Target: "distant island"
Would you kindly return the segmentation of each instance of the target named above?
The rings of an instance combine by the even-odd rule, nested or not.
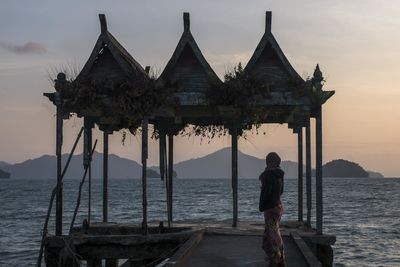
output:
[[[191,179],[198,178],[231,178],[231,170],[230,166],[231,152],[230,148],[224,148],[203,157],[183,161],[174,164],[174,177]],[[52,155],[44,155],[40,157],[15,164],[11,164],[0,161],[0,168],[6,173],[11,174],[12,179],[54,179],[56,171],[56,157]],[[350,161],[340,159],[326,163],[323,167],[323,171],[324,177],[355,177],[384,178],[381,173],[367,171],[358,164]],[[109,156],[109,178],[125,179],[141,178],[142,172],[141,165],[134,161],[111,154]],[[245,154],[239,151],[238,156],[238,166],[239,178],[258,178],[259,174],[265,169],[265,160]],[[65,178],[70,179],[81,178],[83,171],[83,163],[82,154],[73,156],[70,166]],[[102,167],[103,155],[95,151],[93,158],[92,169],[93,179],[102,179]],[[285,177],[290,178],[297,178],[297,163],[292,161],[283,161],[280,166],[285,172]],[[160,178],[159,166],[153,166],[148,168],[148,178]],[[63,155],[64,164],[68,155]]]
[[[11,174],[7,172],[0,169],[0,179],[6,179],[10,178]]]
[[[323,166],[323,174],[325,177],[348,178],[366,178],[370,177],[379,178],[384,177],[381,174],[367,171],[357,163],[341,159],[336,159],[338,160],[334,160],[327,163]]]

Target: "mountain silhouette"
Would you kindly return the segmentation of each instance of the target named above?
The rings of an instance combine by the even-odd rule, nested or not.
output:
[[[205,156],[187,160],[174,164],[174,176],[181,178],[231,178],[231,148],[225,148]],[[11,164],[1,162],[2,170],[11,174],[11,178],[22,179],[55,179],[56,169],[56,156],[44,155],[38,158],[25,161],[21,163]],[[343,160],[335,160],[324,165],[323,168],[324,177],[370,177],[383,178],[382,174],[375,172],[368,172],[356,163]],[[109,158],[109,177],[122,179],[141,178],[142,174],[142,168],[140,164],[132,160],[126,159],[110,153]],[[238,153],[238,174],[239,178],[258,178],[260,174],[265,168],[265,160],[239,152]],[[65,178],[81,178],[83,173],[83,161],[82,154],[73,156]],[[103,166],[103,154],[96,152],[93,154],[92,169],[93,178],[98,179],[102,178]],[[283,161],[280,166],[285,172],[285,178],[297,178],[297,163],[292,161]],[[158,166],[148,167],[148,178],[154,178],[160,177]],[[64,165],[68,156],[65,154],[62,159]]]
[[[30,179],[55,179],[56,171],[56,156],[44,155],[38,158],[25,161],[24,162],[11,165],[5,165],[2,169],[10,173],[12,178],[21,179],[19,178]],[[109,178],[140,178],[142,175],[142,169],[141,165],[134,161],[111,154],[109,156]],[[83,158],[82,153],[78,155],[74,155],[71,160],[70,165],[66,173],[65,178],[81,178],[84,172],[83,165]],[[103,154],[96,152],[93,154],[92,167],[92,177],[95,179],[103,177]],[[148,177],[159,177],[158,173],[152,170],[148,170]],[[64,154],[62,157],[63,166],[67,160],[68,155]]]

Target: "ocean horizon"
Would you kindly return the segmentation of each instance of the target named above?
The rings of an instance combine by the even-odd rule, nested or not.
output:
[[[400,254],[398,249],[400,245],[400,212],[398,203],[400,203],[400,179],[366,178],[324,178],[324,232],[338,237],[334,247],[334,266],[400,266]],[[41,234],[51,192],[55,184],[54,180],[42,180],[7,179],[0,181],[0,203],[2,203],[0,227],[0,266],[34,266],[39,250]],[[178,178],[174,184],[174,220],[205,220],[224,221],[232,218],[231,187],[229,179],[190,179]],[[141,183],[139,179],[111,179],[109,190],[109,221],[120,223],[141,223]],[[258,211],[259,182],[255,179],[239,179],[239,221],[263,221],[262,215]],[[149,221],[166,221],[165,187],[160,179],[148,179],[148,213]],[[297,220],[297,179],[286,179],[283,201],[285,211],[282,220],[287,221]],[[77,196],[79,179],[65,180],[64,187],[64,234],[69,227]],[[101,222],[102,210],[102,184],[100,179],[95,179],[93,183],[92,214],[92,222]],[[87,192],[84,190],[79,213],[75,225],[80,225],[87,214]],[[50,221],[49,233],[54,233],[54,212]],[[312,211],[312,224],[315,225],[315,202]]]

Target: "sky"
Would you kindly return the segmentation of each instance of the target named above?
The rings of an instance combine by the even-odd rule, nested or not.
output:
[[[106,13],[108,29],[142,66],[150,65],[160,73],[170,58],[183,31],[182,13],[186,10],[191,16],[191,30],[199,46],[207,60],[220,77],[228,70],[240,62],[244,65],[248,62],[263,34],[265,27],[265,11],[272,10],[272,32],[292,65],[303,78],[310,76],[318,62],[326,79],[325,90],[335,90],[336,94],[323,106],[323,162],[341,158],[357,162],[367,169],[381,172],[388,177],[400,177],[400,145],[400,87],[397,79],[400,73],[400,1],[394,0],[348,0],[323,1],[317,0],[244,1],[230,0],[173,0],[123,1],[79,0],[59,1],[1,0],[0,8],[0,161],[16,163],[45,154],[55,154],[55,107],[41,94],[53,91],[51,77],[68,66],[79,70],[87,60],[100,32],[98,13]],[[262,158],[270,151],[276,151],[286,160],[297,160],[297,138],[286,125],[272,124],[262,127],[266,135],[249,133],[247,139],[239,139],[239,148],[242,152]],[[197,138],[175,137],[175,161],[180,161],[205,155],[224,147],[230,146],[230,137],[212,140],[210,144]],[[110,138],[110,152],[139,161],[140,157],[140,136],[128,136],[126,142],[122,145],[122,134],[118,131]],[[68,152],[83,122],[77,118],[71,118],[65,125],[63,152]],[[151,141],[149,164],[158,165],[158,144]],[[100,133],[95,130],[95,137],[99,139],[98,151],[102,150]]]

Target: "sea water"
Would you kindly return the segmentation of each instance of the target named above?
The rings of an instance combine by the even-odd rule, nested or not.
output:
[[[400,179],[325,178],[324,183],[324,233],[337,235],[337,241],[334,247],[334,258],[335,266],[400,266]],[[54,180],[10,180],[0,180],[0,266],[34,266],[40,245],[41,233],[47,210],[51,192],[55,184]],[[232,218],[232,200],[231,181],[227,179],[174,179],[174,220],[226,220]],[[109,183],[109,221],[123,223],[137,223],[141,221],[142,208],[141,195],[141,180],[111,179]],[[254,220],[262,222],[263,218],[258,211],[259,181],[255,179],[239,179],[239,220]],[[148,215],[150,221],[166,220],[166,205],[165,186],[160,179],[148,179]],[[79,179],[64,181],[64,220],[63,231],[67,233],[76,202],[79,183]],[[297,179],[285,179],[285,191],[283,197],[285,212],[282,220],[297,220]],[[92,222],[100,222],[102,218],[102,181],[94,178],[92,192]],[[87,183],[84,188],[79,215],[76,221],[80,225],[82,220],[87,217]],[[54,234],[54,211],[50,223],[49,232]],[[313,223],[315,226],[315,201],[312,212]],[[313,200],[315,200],[315,185],[313,185]]]

